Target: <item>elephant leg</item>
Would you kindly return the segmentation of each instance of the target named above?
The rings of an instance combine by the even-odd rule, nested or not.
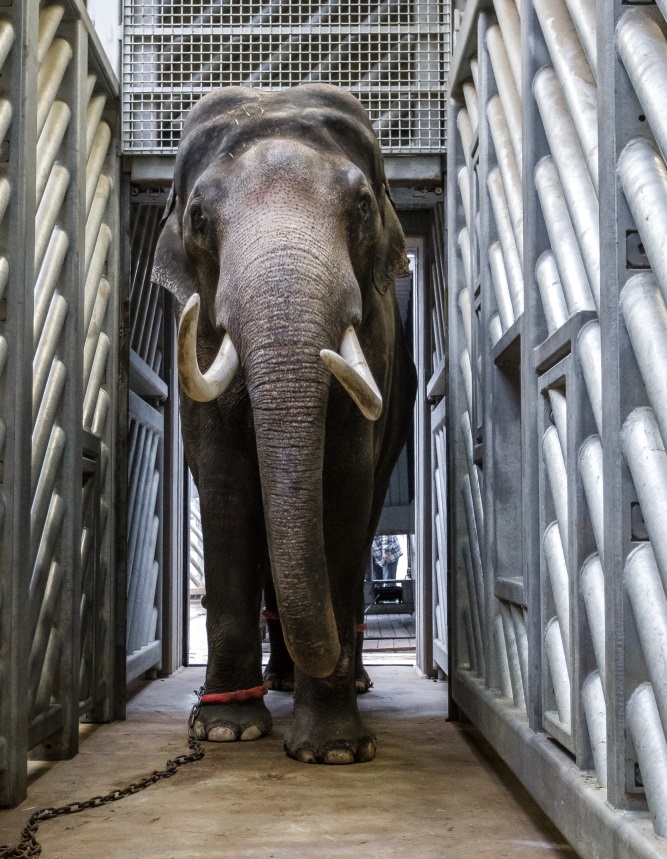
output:
[[[197,464],[204,546],[207,592],[207,628],[209,655],[206,676],[206,695],[195,725],[197,738],[220,742],[255,739],[269,733],[272,725],[271,716],[263,700],[264,690],[261,669],[261,641],[259,623],[262,586],[262,560],[266,555],[266,541],[258,479],[250,461],[236,450],[232,456],[217,455],[217,461]],[[206,702],[207,696],[215,696],[212,701]]]
[[[270,657],[264,673],[264,680],[269,690],[292,692],[294,688],[294,663],[287,649],[279,616],[275,589],[267,560],[264,592],[265,614],[270,644]]]
[[[373,685],[373,681],[363,665],[363,646],[366,628],[364,588],[363,578],[357,590],[355,617],[356,619],[355,666],[355,688],[357,694],[366,694]]]

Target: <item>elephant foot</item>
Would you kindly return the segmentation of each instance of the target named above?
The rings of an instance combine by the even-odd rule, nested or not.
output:
[[[355,674],[355,688],[358,695],[367,693],[372,686],[373,688],[373,682],[369,675],[362,665],[360,671],[358,668]]]
[[[274,691],[293,692],[295,687],[294,671],[281,672],[276,670],[271,670],[268,666],[263,675],[263,679],[268,689]]]
[[[211,704],[202,706],[194,725],[195,736],[199,740],[207,740],[213,742],[223,742],[246,741],[254,740],[269,734],[272,727],[272,716],[262,700],[239,703],[223,704]]]
[[[376,739],[357,715],[344,721],[333,717],[323,720],[303,719],[303,724],[297,717],[287,734],[284,744],[286,754],[299,762],[337,765],[367,762],[375,757],[377,744]]]

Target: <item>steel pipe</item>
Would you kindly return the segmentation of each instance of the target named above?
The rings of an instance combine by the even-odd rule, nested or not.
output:
[[[129,644],[128,651],[133,652],[145,645],[148,641],[148,627],[151,610],[155,602],[155,590],[159,566],[155,558],[160,521],[158,516],[154,515],[147,525],[139,557],[142,575],[136,579],[138,584],[129,613],[131,617],[129,636]],[[157,484],[155,490],[155,498],[157,502]],[[157,483],[159,486],[159,475],[156,474]]]
[[[0,139],[4,140],[9,130],[13,115],[13,110],[11,102],[5,98],[0,98]]]
[[[514,236],[520,259],[523,261],[523,208],[521,176],[514,155],[502,104],[498,96],[494,96],[488,103],[486,111],[497,161],[501,176]]]
[[[527,695],[529,682],[528,663],[528,643],[525,617],[522,608],[514,604],[510,604],[511,617],[514,628],[520,667],[524,697]]]
[[[105,224],[101,225],[90,264],[88,268],[84,290],[84,314],[83,325],[85,331],[89,328],[98,287],[103,274],[112,238],[111,229]]]
[[[643,543],[628,554],[625,565],[625,588],[628,595],[639,636],[644,657],[653,689],[664,732],[667,732],[667,599],[650,543]]]
[[[39,619],[43,597],[47,585],[49,573],[61,531],[64,515],[64,502],[61,496],[56,492],[52,496],[47,514],[36,560],[33,568],[29,588],[29,617],[28,640],[32,641],[34,639]]]
[[[515,631],[509,604],[499,600],[501,622],[504,635],[505,646],[511,683],[512,695],[515,707],[526,710],[526,705],[522,674]]]
[[[548,332],[550,336],[568,320],[569,314],[556,262],[552,251],[546,251],[538,258],[535,271]]]
[[[461,108],[458,113],[457,118],[457,126],[461,139],[462,149],[466,162],[469,161],[473,137],[473,133],[472,126],[468,112],[465,108]]]
[[[110,397],[102,388],[99,392],[97,403],[91,428],[91,432],[98,437],[103,437],[110,407]]]
[[[499,242],[495,241],[489,247],[488,256],[498,313],[503,332],[509,329],[515,320],[514,311],[510,294],[510,290],[501,247]]]
[[[476,57],[470,59],[470,68],[473,81],[475,87],[479,92],[479,63]]]
[[[99,178],[103,168],[111,140],[111,130],[106,122],[101,122],[97,129],[90,155],[88,159],[86,170],[86,212],[89,213]]]
[[[595,421],[598,433],[602,431],[602,355],[600,323],[592,321],[582,327],[577,340],[580,362],[582,367],[584,379]]]
[[[4,297],[4,293],[8,282],[9,276],[9,265],[8,261],[6,257],[0,255],[0,300]]]
[[[59,152],[71,119],[71,110],[65,102],[56,99],[52,106],[37,144],[36,166],[36,204],[39,205],[50,174]]]
[[[663,157],[667,159],[667,120],[664,107],[664,93],[667,87],[667,41],[658,23],[639,9],[627,10],[620,18],[616,30],[616,42],[618,51]]]
[[[599,783],[603,789],[607,787],[607,717],[606,704],[601,679],[598,671],[592,671],[584,682],[582,690],[583,705],[590,741],[596,775]]]
[[[559,721],[565,725],[571,725],[571,693],[567,662],[558,620],[555,616],[547,623],[544,635],[545,649],[555,697]]]
[[[635,139],[626,145],[619,158],[618,169],[623,191],[640,234],[645,250],[663,296],[667,302],[667,255],[664,251],[664,239],[667,232],[667,167],[661,156],[653,144],[643,139]]]
[[[480,539],[483,539],[484,527],[484,518],[482,496],[478,469],[473,457],[473,438],[469,414],[466,410],[461,417],[460,424],[464,445],[468,474],[470,481],[476,529]],[[445,509],[444,498],[439,508],[444,511]]]
[[[605,626],[605,607],[604,576],[599,554],[595,553],[587,558],[582,567],[580,578],[580,589],[584,602],[597,665],[602,682],[606,686],[606,667],[605,644],[606,639]]]
[[[504,43],[507,49],[508,60],[511,68],[518,93],[521,94],[521,23],[518,9],[514,0],[493,0],[494,6]]]
[[[3,376],[8,354],[8,345],[7,341],[5,337],[0,335],[0,378]]]
[[[597,86],[584,50],[566,6],[564,0],[535,0],[534,5],[553,65],[572,119],[594,188],[598,192],[598,133]]]
[[[34,257],[35,271],[39,272],[50,240],[60,214],[70,181],[70,174],[66,167],[60,164],[55,164],[52,170],[36,215],[35,224],[35,252]]]
[[[499,690],[502,697],[513,700],[514,698],[510,669],[502,620],[500,613],[495,617],[494,628],[495,653],[499,684]]]
[[[477,667],[472,630],[472,626],[470,618],[470,613],[467,605],[463,605],[460,610],[461,623],[463,628],[468,658],[468,668],[478,674]],[[459,667],[465,667],[465,663],[462,661]]]
[[[11,198],[11,185],[9,181],[5,176],[0,179],[0,222],[2,222]]]
[[[43,129],[49,112],[58,92],[68,66],[73,56],[72,48],[64,38],[55,38],[50,47],[39,70],[38,77],[37,122],[37,136],[39,137]]]
[[[57,4],[43,6],[39,12],[38,39],[37,60],[40,65],[44,60],[55,36],[64,14],[64,6]]]
[[[649,272],[634,275],[628,280],[620,295],[620,307],[637,362],[663,441],[667,438],[667,381],[664,370],[667,365],[667,308],[654,275]]]
[[[33,347],[37,349],[48,313],[67,252],[69,245],[68,235],[60,227],[56,227],[50,239],[44,259],[36,283],[34,293],[34,310]]]
[[[569,577],[558,523],[554,521],[545,529],[543,540],[543,549],[557,617],[559,621],[568,672],[570,663],[570,610]]]
[[[462,482],[462,491],[466,524],[467,528],[471,562],[475,585],[475,590],[477,601],[477,608],[482,634],[485,630],[485,599],[483,570],[480,551],[481,545],[474,517],[474,508],[469,476],[465,475]]]
[[[521,98],[514,79],[504,41],[499,26],[493,26],[487,31],[486,43],[498,91],[504,111],[517,165],[522,163],[522,121]]]
[[[64,327],[68,311],[67,301],[61,295],[55,295],[52,301],[41,338],[33,362],[33,391],[32,414],[33,422],[35,421],[41,402],[49,372],[55,356]]]
[[[551,495],[565,553],[567,553],[568,504],[567,473],[563,454],[555,425],[550,427],[545,431],[542,441],[542,454]]]
[[[567,400],[564,392],[556,388],[549,388],[548,393],[549,402],[554,425],[556,426],[560,443],[564,458],[566,458],[568,446],[567,441]]]
[[[6,20],[0,21],[0,70],[4,64],[15,41],[15,32],[11,23]]]
[[[64,577],[61,565],[54,561],[51,565],[49,574],[39,612],[39,617],[34,636],[31,640],[29,662],[29,689],[36,692],[42,672],[50,635],[54,625],[56,613]]]
[[[492,348],[496,345],[503,335],[503,329],[498,312],[491,317],[489,324],[489,334]]]
[[[31,479],[31,492],[34,494],[44,461],[49,440],[59,407],[67,378],[67,370],[63,362],[56,358],[51,367],[32,434]]]
[[[474,668],[480,677],[485,677],[486,673],[481,620],[479,615],[478,604],[469,546],[466,541],[462,541],[462,554],[466,579],[466,583],[468,598],[468,605],[471,619],[474,648],[472,654],[474,661]]]
[[[157,310],[147,354],[147,362],[149,366],[154,367],[158,343],[160,335],[162,331],[162,321],[164,313],[163,309],[160,305]]]
[[[99,288],[89,326],[84,344],[83,357],[83,376],[84,390],[86,390],[88,383],[99,338],[106,314],[107,307],[111,289],[107,280],[103,277],[99,284]]]
[[[466,287],[461,290],[459,294],[459,306],[462,318],[462,324],[464,331],[465,339],[469,354],[472,350],[471,312],[470,299],[470,290]]]
[[[626,419],[621,429],[621,448],[630,471],[657,563],[665,589],[667,590],[667,532],[665,528],[665,511],[667,507],[667,455],[653,411],[648,407],[634,409]]]
[[[667,746],[664,730],[661,724],[651,683],[642,683],[631,695],[626,708],[627,720],[637,756],[648,805],[653,817],[653,823],[656,834],[663,838],[667,838]]]
[[[147,429],[136,421],[130,416],[130,430],[128,442],[129,453],[128,460],[128,522],[130,522],[134,512],[135,504],[140,472],[144,466],[144,451],[147,445],[147,439],[149,434]]]
[[[581,251],[583,261],[596,305],[599,310],[600,290],[599,207],[596,192],[559,84],[553,69],[544,67],[535,75],[533,88],[547,138],[563,189],[567,206]]]
[[[604,561],[604,529],[603,512],[604,504],[603,481],[603,454],[601,442],[598,435],[591,435],[583,443],[580,448],[578,458],[583,487],[589,510],[592,528],[596,544],[601,560]]]
[[[31,712],[32,719],[36,718],[39,714],[48,712],[55,689],[56,678],[60,676],[60,667],[62,654],[64,647],[63,638],[57,627],[53,627],[50,634],[49,641],[35,701],[34,708]]]
[[[83,427],[90,430],[92,423],[100,389],[106,369],[108,357],[110,349],[110,341],[108,337],[105,333],[100,333],[93,363],[85,393],[83,405]]]
[[[521,262],[515,241],[500,172],[498,168],[494,168],[488,175],[487,184],[507,276],[514,315],[516,319],[522,314],[524,305],[524,288]]]
[[[539,161],[535,169],[535,182],[551,246],[556,262],[561,284],[570,315],[583,310],[595,310],[596,307],[579,246],[564,196],[563,189],[553,159],[546,157]]]
[[[150,569],[146,562],[147,543],[151,538],[154,525],[154,516],[160,479],[160,473],[155,469],[151,475],[149,485],[143,499],[140,523],[139,541],[133,561],[133,574],[128,586],[127,609],[127,653],[132,653],[135,648],[132,646],[134,633],[135,615],[140,609],[139,602],[145,588],[145,579],[150,573]]]
[[[467,81],[462,86],[463,93],[466,106],[470,120],[472,129],[474,134],[478,127],[479,116],[478,99],[476,90],[474,85],[471,81]]]
[[[130,538],[128,542],[128,594],[133,577],[137,574],[137,566],[135,559],[140,535],[144,535],[145,522],[149,515],[147,506],[150,489],[156,470],[155,466],[158,448],[159,439],[157,435],[148,432],[139,471],[138,484],[133,506],[129,511],[130,523],[129,529]]]
[[[473,401],[472,382],[472,369],[468,350],[467,349],[463,351],[460,360],[460,367],[463,378],[464,386],[464,390],[466,398],[467,410],[469,414],[472,414]]]
[[[469,173],[467,167],[463,166],[459,171],[457,179],[463,207],[466,227],[470,234],[471,228],[470,193]]]
[[[584,49],[589,65],[594,76],[597,77],[597,37],[596,14],[596,0],[566,0],[567,6]]]
[[[465,279],[468,289],[472,289],[471,253],[468,230],[464,227],[460,232],[458,238],[458,242],[461,253]]]
[[[90,156],[97,131],[102,119],[103,112],[106,104],[107,98],[103,92],[90,97],[88,102],[86,120],[86,159]],[[94,87],[96,81],[93,75],[93,79],[92,83]]]
[[[31,567],[33,566],[37,557],[40,541],[43,535],[43,529],[65,447],[67,437],[61,427],[54,425],[51,434],[43,467],[40,474],[31,507],[31,535],[30,539],[31,557]]]

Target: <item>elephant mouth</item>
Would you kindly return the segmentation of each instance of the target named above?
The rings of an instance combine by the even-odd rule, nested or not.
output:
[[[190,399],[204,403],[213,401],[223,395],[240,366],[238,355],[229,333],[225,334],[216,358],[205,373],[201,372],[197,358],[197,332],[200,307],[200,297],[196,292],[189,299],[182,313],[178,333],[178,361],[179,381],[183,390]],[[380,417],[382,410],[382,397],[367,362],[353,326],[349,326],[344,332],[338,352],[328,349],[320,350],[320,356],[324,364],[338,380],[367,419],[373,421]]]

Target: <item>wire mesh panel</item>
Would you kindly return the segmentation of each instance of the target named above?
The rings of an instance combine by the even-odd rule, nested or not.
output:
[[[269,91],[311,82],[339,85],[357,96],[367,110],[385,152],[441,152],[445,142],[446,51],[449,28],[449,4],[433,0],[375,0],[360,2],[289,2],[285,0],[229,2],[145,2],[126,0],[123,57],[124,107],[124,148],[130,152],[174,153],[185,117],[194,102],[211,89],[227,85],[257,86]]]
[[[20,208],[22,223],[0,262],[7,297],[32,285],[35,293],[24,304],[30,312],[30,334],[22,336],[32,347],[23,378],[15,378],[16,392],[31,408],[24,467],[29,508],[23,511],[30,534],[24,545],[24,597],[16,607],[21,639],[12,641],[11,665],[23,674],[21,694],[11,702],[24,727],[14,726],[7,739],[13,760],[2,775],[7,781],[6,802],[17,802],[25,791],[26,753],[51,758],[70,756],[77,751],[79,717],[109,718],[113,681],[111,627],[113,589],[107,572],[114,567],[113,521],[114,491],[109,475],[114,439],[113,421],[109,416],[117,391],[118,267],[110,239],[118,234],[118,213],[111,194],[117,179],[117,155],[113,141],[117,119],[118,91],[83,8],[77,3],[45,3],[28,5],[13,21],[15,40],[24,50],[17,69],[6,75],[10,88],[0,131],[12,161],[7,177],[0,176],[0,209],[10,216]],[[0,24],[6,60],[11,56],[11,32]],[[20,496],[14,487],[14,530],[22,527],[17,515]],[[17,123],[22,126],[20,137],[12,136]],[[13,427],[10,444],[17,450]]]
[[[479,724],[583,857],[665,856],[667,829],[667,698],[667,584],[662,555],[667,498],[667,417],[662,417],[667,364],[666,159],[667,5],[580,2],[559,0],[493,0],[493,5],[471,1],[463,5],[452,68],[448,168],[450,398],[448,404],[451,593],[453,622],[452,693],[454,703]]]

